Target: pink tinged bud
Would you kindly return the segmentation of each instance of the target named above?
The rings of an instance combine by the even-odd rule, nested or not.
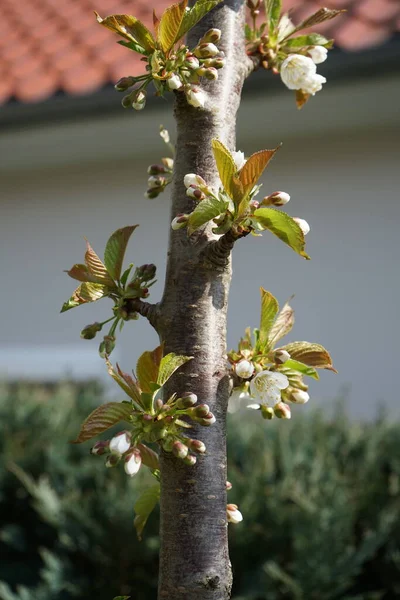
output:
[[[238,506],[234,504],[228,504],[227,507],[227,518],[228,522],[235,524],[237,524],[243,520],[243,516],[239,510],[238,511]]]
[[[225,59],[222,57],[217,57],[212,61],[212,65],[210,65],[216,68],[216,69],[220,69],[224,67],[225,65]]]
[[[130,449],[131,445],[131,434],[127,431],[123,431],[112,438],[109,443],[109,448],[111,452],[117,455],[121,455],[125,453]]]
[[[107,441],[99,441],[94,444],[90,451],[92,455],[102,455],[108,452],[109,450],[109,440],[105,440]]]
[[[216,422],[216,419],[213,413],[209,412],[206,416],[201,419],[200,424],[204,426],[210,426]]]
[[[232,489],[232,487],[233,487],[231,482],[227,481],[226,482],[226,490],[228,491]]]
[[[197,463],[197,458],[193,455],[188,454],[183,460],[184,463],[190,466],[192,466]]]
[[[165,184],[166,180],[164,177],[156,176],[153,175],[148,178],[148,188],[151,189],[162,187]]]
[[[179,441],[175,441],[173,444],[172,448],[172,452],[177,458],[184,459],[188,454],[188,448],[186,445]]]
[[[204,179],[200,176],[196,174],[186,174],[184,178],[184,184],[186,188],[188,188],[192,186],[195,187],[202,186],[206,186],[206,183]]]
[[[190,449],[197,453],[202,454],[206,453],[206,447],[204,443],[202,441],[193,439],[188,442]]]
[[[210,58],[215,56],[220,53],[219,52],[218,48],[212,43],[200,43],[196,48],[194,51],[195,56],[199,58]]]
[[[126,91],[129,87],[133,86],[135,82],[135,78],[130,76],[131,77],[123,77],[117,82],[115,86],[114,86],[117,91]]]
[[[243,379],[247,379],[251,377],[253,375],[254,371],[254,367],[252,363],[246,360],[241,360],[240,362],[235,365],[235,371],[238,376]]]
[[[180,78],[177,74],[173,74],[167,81],[167,84],[170,90],[177,90],[181,88],[183,84]]]
[[[139,470],[141,466],[142,461],[140,452],[136,449],[128,454],[125,459],[124,469],[126,473],[130,476],[134,476]]]
[[[201,39],[199,43],[205,43],[209,42],[214,43],[218,43],[221,37],[221,30],[217,29],[218,28],[213,28],[209,30],[208,30]]]
[[[283,364],[288,360],[290,359],[290,355],[287,351],[283,350],[276,350],[274,354],[274,362],[277,364]]]
[[[193,393],[189,392],[185,392],[177,402],[177,407],[180,408],[189,408],[193,406],[197,403],[197,395]]]
[[[289,396],[288,400],[289,400],[294,403],[299,404],[304,404],[308,402],[310,398],[309,394],[305,391],[294,389]]]
[[[323,62],[327,59],[328,50],[325,47],[321,46],[316,46],[308,49],[308,53],[311,58],[315,64],[319,64]]]
[[[188,215],[182,214],[175,217],[171,223],[171,228],[174,230],[178,230],[182,228],[187,227],[186,226],[188,219]]]
[[[190,87],[185,90],[185,92],[188,103],[197,108],[204,108],[206,99],[206,95],[204,91],[197,87]]]
[[[189,56],[191,57],[187,57],[184,64],[190,69],[192,70],[196,70],[199,68],[200,64],[198,59],[194,56]]]
[[[273,193],[267,197],[263,199],[262,204],[264,205],[283,206],[289,202],[290,200],[290,195],[285,192],[279,191]]]
[[[208,414],[212,414],[210,412],[209,406],[206,404],[201,404],[194,409],[193,410],[195,416],[203,418],[207,416]]]
[[[291,417],[291,412],[290,408],[286,403],[282,402],[281,402],[274,406],[274,412],[276,417],[284,419],[290,419]]]
[[[196,199],[197,201],[201,201],[205,196],[201,190],[192,186],[191,186],[187,188],[186,193],[187,196]]]
[[[173,169],[174,162],[172,158],[166,157],[161,159],[164,166],[170,171]]]
[[[163,165],[153,164],[155,165],[150,165],[147,170],[147,173],[150,175],[154,175],[163,174],[167,171],[165,171],[165,167]]]
[[[306,220],[296,217],[293,218],[293,219],[298,225],[302,231],[304,235],[307,235],[308,234],[310,230],[310,226]]]

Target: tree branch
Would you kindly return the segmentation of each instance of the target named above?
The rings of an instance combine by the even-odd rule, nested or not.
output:
[[[203,251],[202,254],[208,262],[217,267],[223,268],[227,266],[229,262],[231,252],[236,241],[249,235],[250,231],[246,231],[237,235],[231,230],[230,230],[215,241],[211,241]]]
[[[148,320],[155,330],[158,331],[158,325],[160,314],[159,307],[159,303],[153,304],[142,300],[138,298],[132,298],[130,299],[126,299],[125,304],[129,312],[136,312]]]

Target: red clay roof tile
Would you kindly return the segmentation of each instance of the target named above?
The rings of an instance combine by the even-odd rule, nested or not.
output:
[[[97,24],[93,13],[94,9],[104,16],[114,13],[132,13],[152,27],[152,9],[154,5],[158,16],[173,0],[155,0],[152,4],[145,0],[69,0],[65,3],[58,0],[25,0],[21,3],[14,0],[0,0],[3,27],[0,39],[0,104],[14,98],[22,102],[37,102],[47,98],[59,91],[72,95],[90,93],[127,75],[134,75],[143,72],[144,68],[139,56],[116,44],[117,37]],[[331,8],[348,9],[345,14],[314,29],[334,38],[339,46],[346,50],[359,50],[383,43],[395,32],[400,30],[400,0],[312,0],[283,0],[284,9],[289,10],[295,23],[327,3]]]

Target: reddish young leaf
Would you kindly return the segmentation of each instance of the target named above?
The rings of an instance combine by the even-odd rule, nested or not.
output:
[[[90,272],[95,276],[97,280],[110,287],[115,287],[115,283],[107,271],[106,267],[90,245],[88,241],[86,241],[87,247],[85,255],[85,262]]]
[[[151,382],[155,383],[157,381],[160,365],[163,353],[163,346],[159,346],[152,351],[145,351],[139,358],[136,367],[136,374],[142,391],[146,393],[152,393],[152,389],[150,385]]]
[[[132,413],[132,407],[128,404],[124,403],[110,402],[100,406],[93,411],[82,424],[81,429],[77,438],[71,442],[75,444],[84,442],[89,440],[110,428],[111,427],[121,421],[125,421],[129,422],[129,418]]]

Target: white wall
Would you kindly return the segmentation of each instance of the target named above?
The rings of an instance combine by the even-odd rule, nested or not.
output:
[[[292,105],[292,98],[279,96],[268,100],[258,96],[242,105],[238,145],[247,153],[285,141],[264,179],[266,193],[282,188],[293,196],[287,212],[307,219],[312,227],[307,246],[312,261],[304,261],[271,235],[243,240],[234,250],[234,275],[230,305],[229,347],[235,344],[246,325],[258,325],[260,284],[273,292],[282,303],[294,292],[297,324],[290,338],[322,342],[331,350],[339,375],[322,372],[321,381],[311,386],[315,402],[327,404],[344,385],[351,384],[349,406],[353,415],[373,414],[379,401],[383,400],[399,415],[395,367],[400,330],[397,309],[400,288],[398,263],[399,247],[397,228],[400,221],[398,190],[398,103],[400,80],[380,80],[326,90],[299,114]],[[164,114],[151,111],[144,115],[126,114],[100,121],[62,124],[0,135],[1,173],[0,219],[1,309],[0,372],[11,377],[21,375],[53,378],[68,372],[78,376],[104,374],[103,362],[96,356],[97,341],[80,341],[79,332],[84,325],[107,316],[111,303],[105,300],[92,307],[82,307],[60,316],[58,312],[62,302],[69,297],[75,283],[61,271],[82,260],[85,235],[100,254],[109,233],[127,223],[140,223],[128,249],[127,259],[139,264],[152,261],[159,266],[159,280],[163,279],[169,215],[168,196],[151,201],[143,199],[146,166],[165,150],[157,135],[158,122],[170,123]],[[157,344],[156,336],[143,319],[125,326],[116,356],[126,370],[133,366],[140,352]],[[161,281],[153,289],[151,299],[158,300],[162,289]]]

